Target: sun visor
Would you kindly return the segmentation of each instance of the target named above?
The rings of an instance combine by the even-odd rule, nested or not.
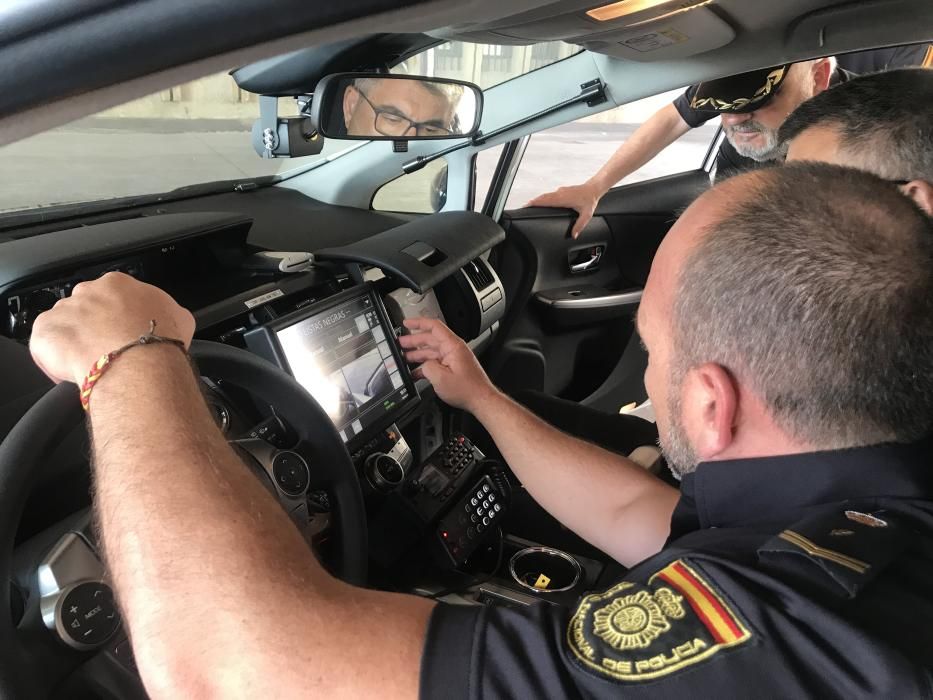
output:
[[[787,48],[788,55],[803,56],[820,56],[843,53],[873,47],[883,47],[923,42],[933,38],[933,2],[927,2],[919,5],[908,0],[867,0],[856,4],[840,5],[813,11],[795,21],[789,33]],[[870,38],[866,39],[866,27],[871,27]],[[882,12],[885,18],[883,22],[876,21]]]
[[[505,44],[529,44],[558,40],[580,45],[592,51],[637,61],[656,61],[682,58],[718,48],[732,41],[736,34],[731,26],[707,7],[709,0],[621,0],[593,8],[592,1],[576,1],[559,4],[560,12],[556,13],[553,5],[478,26],[451,27],[431,32],[435,36],[456,40]]]
[[[590,37],[581,42],[586,49],[599,53],[641,62],[681,59],[719,48],[731,42],[735,37],[735,30],[707,8],[697,8],[692,10],[619,31]]]

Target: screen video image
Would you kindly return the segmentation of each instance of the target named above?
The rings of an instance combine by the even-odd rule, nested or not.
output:
[[[331,418],[345,441],[362,432],[365,427],[408,398],[408,392],[389,344],[389,339],[370,298],[363,296],[298,322],[294,325],[278,331],[277,336],[294,376],[314,397]]]

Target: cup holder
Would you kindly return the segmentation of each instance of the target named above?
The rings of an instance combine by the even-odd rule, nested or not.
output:
[[[581,575],[581,568],[577,560],[565,553],[555,549],[544,547],[530,547],[519,551],[510,558],[510,572],[512,577],[520,586],[537,594],[562,592],[570,590],[579,582]]]

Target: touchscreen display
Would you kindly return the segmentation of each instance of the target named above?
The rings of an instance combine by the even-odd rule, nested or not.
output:
[[[353,298],[277,331],[276,336],[295,379],[310,392],[332,419],[344,442],[348,441],[410,397],[390,344],[389,330],[384,326],[369,294]]]

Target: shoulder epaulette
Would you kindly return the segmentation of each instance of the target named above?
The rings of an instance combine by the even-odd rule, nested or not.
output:
[[[813,514],[795,523],[767,541],[757,550],[759,561],[768,568],[784,569],[846,598],[853,598],[880,573],[904,552],[913,539],[913,531],[899,522],[895,514],[882,511],[869,513],[834,505],[832,509]]]

